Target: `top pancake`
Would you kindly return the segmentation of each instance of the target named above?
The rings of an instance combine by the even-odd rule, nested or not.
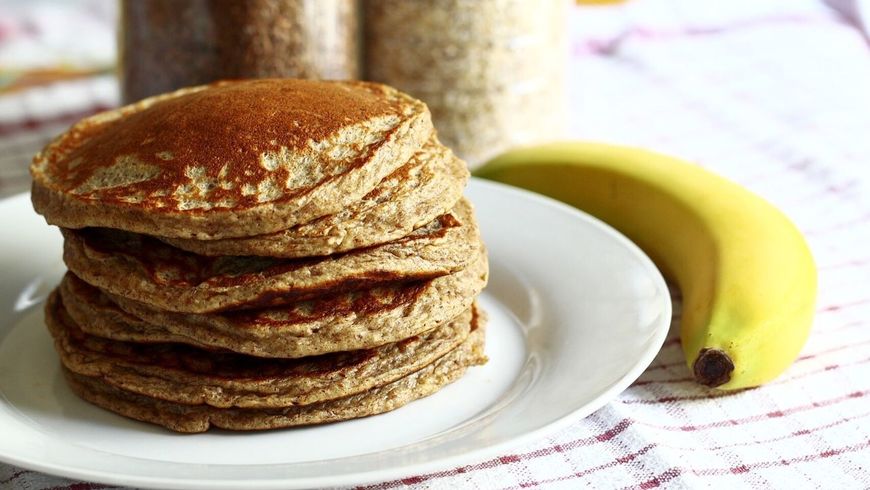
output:
[[[337,212],[370,192],[385,177],[407,162],[433,134],[430,115],[423,103],[384,85],[356,81],[340,82],[268,79],[217,83],[164,94],[82,120],[36,155],[31,166],[34,206],[50,223],[70,228],[100,226],[174,238],[219,239],[272,233]]]
[[[385,178],[368,194],[336,213],[272,234],[240,238],[208,240],[161,238],[174,246],[197,254],[211,256],[247,255],[293,258],[328,255],[389,242],[404,237],[449,211],[460,198],[469,175],[466,163],[458,158],[434,136],[404,165]]]

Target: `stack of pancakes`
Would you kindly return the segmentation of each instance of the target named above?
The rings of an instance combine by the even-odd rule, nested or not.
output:
[[[426,105],[389,87],[373,83],[260,80],[220,83],[173,92],[83,120],[37,154],[32,165],[34,207],[50,223],[61,227],[68,273],[46,303],[46,319],[70,386],[82,398],[115,412],[184,432],[206,431],[211,425],[231,429],[263,429],[335,421],[385,412],[432,393],[461,376],[469,366],[485,363],[483,316],[474,301],[486,283],[488,267],[471,204],[461,196],[468,174],[465,164],[437,141]]]

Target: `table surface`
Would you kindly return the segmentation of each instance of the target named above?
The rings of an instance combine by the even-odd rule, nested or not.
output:
[[[750,188],[783,209],[807,236],[818,264],[820,285],[817,315],[810,339],[795,364],[778,379],[761,388],[730,394],[715,394],[694,384],[684,363],[674,327],[659,355],[638,381],[606,407],[558,433],[498,457],[435,473],[375,484],[369,488],[576,488],[582,486],[609,488],[698,487],[755,488],[870,488],[870,251],[870,166],[870,53],[867,40],[853,24],[816,2],[732,2],[727,11],[711,12],[702,2],[642,0],[617,7],[579,8],[571,14],[570,92],[572,135],[580,138],[641,146],[693,160]],[[111,76],[82,79],[0,96],[0,195],[27,188],[26,161],[47,140],[80,116],[117,103],[117,88]],[[70,481],[0,464],[0,488],[106,488],[101,485]]]

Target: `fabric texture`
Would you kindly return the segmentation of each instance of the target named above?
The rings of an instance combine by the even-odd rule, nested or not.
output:
[[[807,236],[818,265],[820,282],[817,315],[811,335],[800,357],[785,374],[764,387],[731,394],[712,393],[692,382],[676,337],[679,297],[671,333],[654,362],[630,388],[601,410],[548,437],[493,458],[435,472],[361,487],[375,489],[477,488],[481,489],[550,488],[870,488],[870,169],[870,52],[867,40],[852,22],[819,2],[740,1],[715,3],[728,11],[709,8],[708,2],[640,0],[613,7],[579,7],[572,15],[571,101],[572,133],[579,138],[640,146],[693,160],[750,188],[784,210]],[[72,113],[86,113],[105,103],[102,95],[81,98],[78,105],[33,108],[14,123],[5,112],[0,128],[0,142],[34,140]],[[0,464],[0,488],[27,489],[67,488],[82,490],[114,487],[71,481]],[[0,182],[27,164],[23,149],[17,159],[4,158]],[[7,108],[28,97],[34,107],[43,99],[22,92],[0,101]],[[102,87],[106,80],[94,79],[89,82]]]

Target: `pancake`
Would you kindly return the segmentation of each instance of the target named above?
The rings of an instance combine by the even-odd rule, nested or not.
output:
[[[349,205],[340,212],[269,235],[215,240],[197,240],[173,238],[163,238],[166,242],[185,250],[202,255],[214,256],[235,255],[251,255],[292,258],[328,255],[387,242],[401,238],[450,210],[459,199],[469,175],[466,164],[433,137],[409,162],[392,173],[360,200]]]
[[[179,342],[205,348],[220,348],[254,356],[290,358],[369,348],[401,340],[429,330],[456,317],[468,308],[487,282],[488,268],[486,255],[481,248],[480,256],[465,269],[452,274],[429,280],[387,285],[367,290],[352,291],[277,307],[209,314],[186,314],[153,309],[141,303],[110,294],[105,294],[69,273],[64,278],[60,287],[63,302],[70,315],[83,331],[101,337],[138,342]]]
[[[77,395],[93,404],[127,417],[163,426],[175,431],[189,433],[204,432],[212,426],[232,430],[261,430],[332,422],[368,416],[393,410],[415,400],[432,394],[462,376],[468,367],[485,363],[484,346],[484,328],[480,327],[473,331],[461,345],[428,366],[386,385],[346,397],[307,405],[278,408],[218,408],[202,404],[188,405],[165,401],[117,388],[98,377],[83,376],[63,368],[68,384]]]
[[[376,348],[295,359],[267,359],[225,352],[207,351],[182,344],[160,343],[142,344],[105,339],[84,333],[69,316],[55,290],[46,304],[46,322],[64,366],[76,374],[99,377],[107,383],[125,390],[163,400],[184,404],[204,404],[217,407],[280,407],[309,404],[352,395],[389,383],[427,366],[462,343],[480,319],[474,307],[448,322],[425,333]]]
[[[274,233],[337,212],[371,192],[379,182],[407,162],[434,133],[426,104],[389,87],[369,82],[267,79],[223,82],[179,90],[81,120],[34,157],[30,170],[33,178],[32,199],[34,207],[51,224],[69,228],[108,227],[157,236],[206,240]]]
[[[262,307],[282,304],[389,282],[403,282],[438,277],[463,269],[478,256],[480,238],[470,203],[463,199],[450,214],[441,216],[428,225],[397,241],[333,256],[294,260],[259,257],[206,257],[182,251],[149,236],[104,228],[64,229],[64,259],[70,270],[83,280],[108,292],[146,304],[153,308],[177,312],[206,313],[230,309]]]

